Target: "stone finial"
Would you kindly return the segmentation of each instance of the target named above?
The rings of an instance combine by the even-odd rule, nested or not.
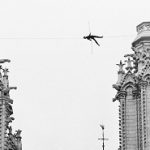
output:
[[[15,137],[17,138],[21,138],[21,134],[22,130],[18,129],[17,131],[16,129]]]
[[[131,71],[133,68],[131,64],[131,62],[132,62],[134,61],[130,59],[130,58],[129,56],[127,60],[124,61],[127,62],[127,66],[126,69],[127,71]]]
[[[119,64],[115,64],[119,66],[119,70],[118,73],[124,73],[123,66],[126,65],[122,63],[122,62],[121,60]]]
[[[121,60],[119,64],[115,64],[119,66],[118,77],[117,83],[115,84],[113,84],[113,88],[115,88],[118,92],[120,89],[120,87],[121,81],[125,73],[124,69],[123,71],[123,66],[126,65],[122,63],[122,62]]]
[[[4,68],[6,69],[3,69],[4,76],[8,76],[7,72],[8,73],[9,72],[8,68]]]

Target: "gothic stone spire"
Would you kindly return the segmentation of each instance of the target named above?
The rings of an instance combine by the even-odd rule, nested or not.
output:
[[[150,59],[150,22],[143,22],[137,26],[137,36],[133,42],[132,41],[132,46],[133,54],[129,55],[129,54],[125,56],[128,57],[127,61],[127,72],[125,72],[119,85],[119,88],[115,88],[117,86],[112,86],[117,90],[117,93],[114,99],[114,101],[118,100],[119,102],[119,146],[120,144],[119,149],[122,150],[146,150],[150,149],[150,114]],[[134,66],[132,66],[131,62],[133,62]],[[134,72],[130,71],[134,68]]]

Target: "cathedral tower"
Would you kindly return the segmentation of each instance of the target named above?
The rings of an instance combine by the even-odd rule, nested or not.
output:
[[[143,22],[137,26],[137,36],[133,42],[132,45],[133,54],[126,54],[125,57],[127,59],[125,64],[121,62],[118,64],[119,68],[118,75],[118,79],[117,83],[112,86],[117,90],[117,93],[113,101],[119,100],[119,138],[120,144],[119,149],[122,150],[149,150],[150,148],[150,22]],[[123,66],[124,66],[125,65],[126,65],[125,69],[124,71]]]
[[[1,64],[0,66],[0,150],[22,150],[21,138],[20,133],[21,135],[21,130],[16,130],[16,133],[12,133],[12,128],[10,124],[14,119],[12,116],[13,112],[12,106],[13,102],[13,101],[10,97],[9,93],[11,89],[16,89],[16,87],[10,87],[9,85],[8,74],[8,70],[7,68],[3,69]],[[7,62],[10,62],[10,60],[6,59],[0,59],[0,64]]]

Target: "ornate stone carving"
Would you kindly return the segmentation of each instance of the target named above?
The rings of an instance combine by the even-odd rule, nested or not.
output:
[[[8,76],[7,73],[9,72],[8,68],[4,68],[6,69],[3,69],[4,76]]]
[[[126,65],[122,63],[122,62],[121,60],[119,64],[115,64],[119,66],[119,69],[118,73],[125,73],[123,69],[123,66]]]
[[[131,71],[133,68],[131,64],[133,61],[133,59],[132,61],[130,57],[128,57],[128,59],[124,62],[127,62],[127,65],[126,69],[127,71]]]
[[[139,90],[135,90],[132,92],[133,98],[133,99],[137,99],[140,98],[141,95]]]
[[[119,91],[116,95],[114,99],[113,97],[113,102],[117,100],[121,101],[119,100],[124,99],[125,99],[126,95],[126,92],[124,91]]]

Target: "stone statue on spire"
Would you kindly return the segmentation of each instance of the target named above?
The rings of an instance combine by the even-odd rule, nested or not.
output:
[[[133,68],[131,64],[133,61],[133,59],[132,61],[130,56],[129,55],[127,60],[124,61],[127,62],[127,66],[126,69],[127,71],[131,71]]]
[[[118,77],[117,83],[115,84],[113,84],[113,88],[117,89],[115,90],[120,90],[120,85],[123,77],[125,73],[125,70],[124,72],[123,67],[125,64],[124,65],[120,59],[120,63],[115,65],[119,66]]]
[[[5,77],[6,76],[7,76],[8,71],[9,72],[8,68],[4,68],[6,69],[2,69]]]
[[[124,65],[120,59],[120,63],[119,64],[115,64],[119,66],[119,70],[118,73],[121,72],[119,73],[124,73],[123,67],[125,64]]]

